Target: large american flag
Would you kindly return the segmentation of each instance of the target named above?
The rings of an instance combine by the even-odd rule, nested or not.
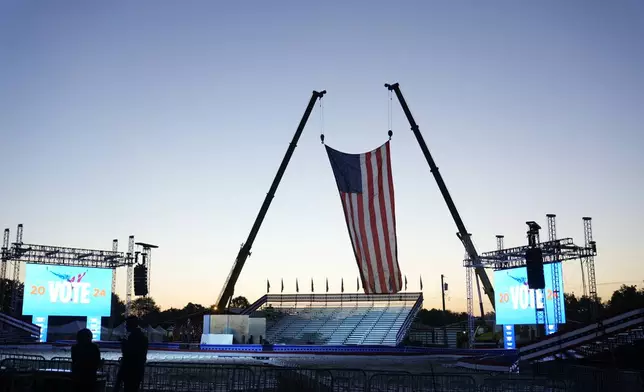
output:
[[[398,293],[402,288],[402,279],[397,257],[397,248],[394,195],[390,154],[390,141],[375,150],[360,154],[350,154],[341,152],[326,146],[327,151],[341,198],[347,225],[365,293]]]

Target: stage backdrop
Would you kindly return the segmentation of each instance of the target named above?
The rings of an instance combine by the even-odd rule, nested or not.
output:
[[[56,316],[89,316],[94,317],[110,315],[111,307],[111,286],[113,270],[95,268],[48,265],[26,264],[26,274],[24,288],[23,315]]]

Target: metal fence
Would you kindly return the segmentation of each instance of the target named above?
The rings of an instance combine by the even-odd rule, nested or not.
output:
[[[548,362],[540,362],[533,364],[533,374],[564,382],[570,391],[623,392],[629,392],[644,391],[644,372],[631,370],[625,370],[613,368],[600,368],[596,367],[579,365],[560,361],[550,361]]]
[[[580,368],[567,379],[553,375],[541,375],[537,371],[533,377],[504,375],[493,376],[480,373],[468,374],[450,374],[440,373],[412,374],[405,372],[390,372],[366,371],[358,369],[319,369],[267,366],[247,366],[194,363],[151,362],[147,364],[141,390],[148,392],[170,391],[174,392],[239,391],[273,392],[292,391],[333,392],[500,392],[558,392],[629,391],[642,391],[642,380],[636,372],[612,372],[610,378],[602,369]],[[47,361],[43,357],[14,354],[9,356],[0,354],[0,392],[55,391],[69,391],[69,380],[72,361],[68,358],[53,358]],[[118,361],[105,361],[99,372],[100,390],[110,392],[114,390],[119,365]]]

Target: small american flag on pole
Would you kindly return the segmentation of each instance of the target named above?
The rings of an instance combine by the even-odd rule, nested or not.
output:
[[[340,195],[346,222],[365,293],[398,293],[402,288],[402,279],[397,257],[397,248],[394,193],[390,154],[390,143],[389,141],[376,149],[362,154],[350,154],[341,152],[325,145]]]

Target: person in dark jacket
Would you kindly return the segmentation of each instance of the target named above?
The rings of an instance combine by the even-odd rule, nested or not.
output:
[[[93,335],[89,329],[85,328],[78,331],[76,337],[77,343],[73,345],[71,350],[72,364],[72,378],[74,386],[74,390],[80,392],[90,392],[95,390],[97,376],[97,372],[101,363],[100,351],[99,346],[92,342]]]
[[[139,322],[137,316],[129,316],[126,320],[126,328],[129,334],[121,343],[122,354],[116,390],[118,390],[122,381],[125,392],[138,392],[143,379],[148,349],[148,339],[139,327]]]

